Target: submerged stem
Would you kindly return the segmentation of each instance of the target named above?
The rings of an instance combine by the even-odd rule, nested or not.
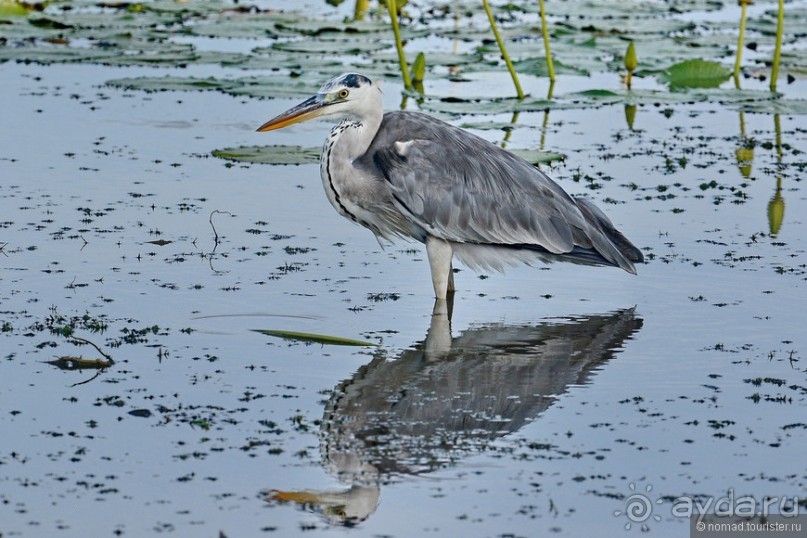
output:
[[[483,5],[489,21],[492,31],[500,49],[503,58],[513,80],[517,95],[519,99],[523,99],[525,96],[521,88],[518,78],[508,54],[503,41],[495,23],[494,18],[487,0],[483,0]]]

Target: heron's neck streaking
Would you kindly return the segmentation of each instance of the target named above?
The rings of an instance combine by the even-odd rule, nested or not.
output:
[[[377,96],[373,95],[357,110],[345,118],[331,130],[329,138],[334,144],[339,146],[338,152],[339,158],[345,158],[351,162],[365,153],[373,140],[380,126],[383,115],[383,106],[380,96],[380,91]]]

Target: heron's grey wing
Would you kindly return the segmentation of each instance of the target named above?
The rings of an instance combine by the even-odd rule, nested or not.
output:
[[[471,134],[422,114],[388,113],[371,148],[373,163],[390,184],[393,195],[400,205],[431,234],[450,241],[501,244],[538,244],[555,253],[569,252],[574,246],[572,227],[585,227],[585,219],[574,202],[560,187],[523,160]]]
[[[407,112],[386,113],[380,129],[364,158],[363,165],[371,167],[389,183],[392,196],[403,211],[429,234],[452,242],[541,248],[552,254],[561,255],[579,251],[595,251],[604,258],[603,262],[621,266],[632,272],[636,271],[600,229],[611,222],[594,219],[588,207],[583,208],[557,184],[526,161],[472,134],[423,114]]]

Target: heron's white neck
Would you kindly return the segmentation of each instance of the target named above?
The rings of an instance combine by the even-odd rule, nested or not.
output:
[[[344,119],[332,129],[329,137],[335,145],[339,146],[338,156],[346,158],[350,162],[364,154],[373,140],[380,126],[383,116],[383,106],[380,91],[376,95],[368,96],[367,102],[357,111]]]

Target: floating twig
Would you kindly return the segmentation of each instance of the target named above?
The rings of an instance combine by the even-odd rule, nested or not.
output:
[[[109,365],[114,364],[114,360],[110,355],[106,353],[97,345],[93,342],[89,340],[79,337],[75,336],[71,336],[70,339],[76,341],[80,343],[88,344],[95,348],[101,355],[109,361]]]
[[[232,216],[232,213],[225,211],[215,210],[210,213],[209,222],[213,231],[214,235],[214,248],[212,252],[215,252],[216,248],[221,242],[220,238],[215,227],[213,223],[213,214],[226,214]]]

